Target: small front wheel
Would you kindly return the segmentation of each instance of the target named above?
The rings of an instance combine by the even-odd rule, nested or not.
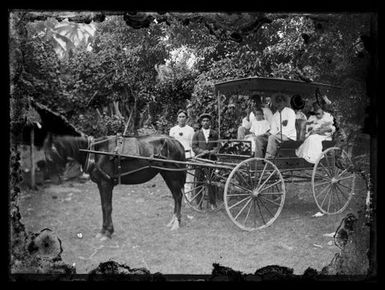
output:
[[[187,203],[192,209],[198,212],[214,212],[220,210],[223,206],[223,178],[224,170],[218,169],[208,168],[201,166],[195,166],[197,167],[191,168],[187,171],[186,183],[184,196]]]
[[[277,218],[282,210],[286,194],[284,180],[279,170],[271,161],[261,158],[250,158],[238,164],[231,172],[226,182],[224,194],[224,201],[226,210],[233,223],[243,230],[248,231],[252,231],[265,228],[272,224]]]

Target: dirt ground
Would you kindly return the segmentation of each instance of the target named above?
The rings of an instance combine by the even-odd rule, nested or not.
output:
[[[330,262],[339,249],[334,243],[332,238],[323,235],[335,232],[343,217],[349,212],[355,212],[365,202],[366,194],[365,184],[357,177],[356,193],[346,211],[342,214],[331,216],[311,217],[319,211],[312,197],[310,183],[300,184],[286,184],[287,190],[285,205],[278,219],[269,227],[260,231],[250,232],[242,231],[231,222],[224,209],[216,213],[197,213],[183,203],[181,229],[172,232],[165,226],[171,218],[173,210],[173,199],[161,177],[157,176],[152,180],[144,184],[128,186],[122,185],[115,187],[113,201],[113,219],[115,232],[111,240],[100,242],[94,238],[101,227],[102,217],[99,195],[96,184],[90,181],[68,181],[60,185],[46,184],[37,191],[23,190],[20,197],[20,212],[27,231],[38,232],[46,227],[54,230],[62,242],[64,262],[76,265],[76,273],[86,273],[98,266],[100,262],[111,260],[128,265],[133,268],[145,267],[152,273],[159,272],[166,274],[211,274],[213,262],[246,273],[253,273],[259,268],[270,265],[278,265],[294,268],[294,274],[301,275],[309,266],[319,271]]]

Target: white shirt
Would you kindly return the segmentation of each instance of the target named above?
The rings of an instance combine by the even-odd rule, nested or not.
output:
[[[265,134],[270,128],[270,124],[267,120],[263,120],[257,121],[259,120],[254,120],[251,125],[250,132],[255,134],[257,136]]]
[[[183,146],[185,150],[191,150],[192,146],[192,140],[194,133],[194,129],[188,125],[183,126],[185,127],[180,127],[178,124],[170,129],[169,135],[173,137],[179,141]]]
[[[257,119],[256,118],[253,112],[250,112],[249,119],[251,121],[247,121],[245,116],[242,122],[242,126],[246,128],[246,129],[250,129],[253,121]],[[273,115],[271,110],[268,108],[263,107],[262,110],[263,110],[264,118],[264,119],[268,121],[271,126],[271,124]]]
[[[290,107],[285,107],[281,112],[281,114],[278,110],[273,116],[271,126],[271,134],[277,134],[281,129],[281,122],[285,121],[286,120],[288,121],[285,127],[282,125],[282,134],[286,136],[290,139],[292,140],[296,140],[297,136],[295,124],[296,118],[296,114],[293,109],[289,108]]]
[[[206,141],[206,143],[208,143],[209,133],[210,133],[210,129],[206,129],[202,128],[203,133]]]

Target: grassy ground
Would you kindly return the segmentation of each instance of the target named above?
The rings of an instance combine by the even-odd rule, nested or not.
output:
[[[23,222],[27,230],[36,232],[48,227],[55,231],[61,240],[64,250],[62,256],[65,263],[76,264],[77,273],[86,273],[96,267],[99,263],[111,259],[135,268],[145,267],[153,273],[158,272],[166,274],[211,274],[213,262],[247,273],[253,273],[261,267],[274,264],[294,268],[294,274],[302,274],[309,267],[320,270],[327,265],[339,250],[333,243],[333,238],[322,236],[336,230],[342,218],[349,212],[355,212],[364,201],[366,196],[365,186],[361,179],[357,181],[357,192],[348,209],[342,214],[332,216],[312,217],[318,210],[312,197],[310,184],[287,184],[287,195],[284,207],[278,219],[268,228],[255,232],[245,232],[236,227],[228,217],[225,210],[215,213],[207,214],[197,213],[184,205],[182,209],[182,225],[178,231],[172,232],[166,226],[172,216],[173,202],[171,195],[161,177],[157,177],[145,184],[129,186],[118,186],[114,188],[113,209],[113,218],[115,233],[112,239],[102,243],[94,239],[101,226],[102,218],[99,195],[96,184],[89,181],[82,183],[69,181],[61,185],[46,185],[36,192],[24,190],[21,195],[20,208]]]

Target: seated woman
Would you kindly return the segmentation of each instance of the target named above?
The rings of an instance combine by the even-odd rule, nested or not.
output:
[[[306,124],[306,132],[305,136],[306,138],[302,145],[296,150],[296,156],[303,158],[310,163],[315,163],[318,158],[322,152],[322,141],[327,140],[332,140],[332,135],[335,131],[335,128],[333,124],[334,120],[333,116],[327,112],[325,112],[317,102],[313,103],[313,107],[315,115],[310,116]]]
[[[245,140],[247,140],[251,141],[252,148],[252,152],[255,152],[256,143],[255,142],[255,138],[258,136],[266,134],[270,129],[270,124],[266,119],[265,121],[264,116],[262,108],[257,108],[255,111],[255,118],[251,123],[250,132],[251,133],[245,136]]]

